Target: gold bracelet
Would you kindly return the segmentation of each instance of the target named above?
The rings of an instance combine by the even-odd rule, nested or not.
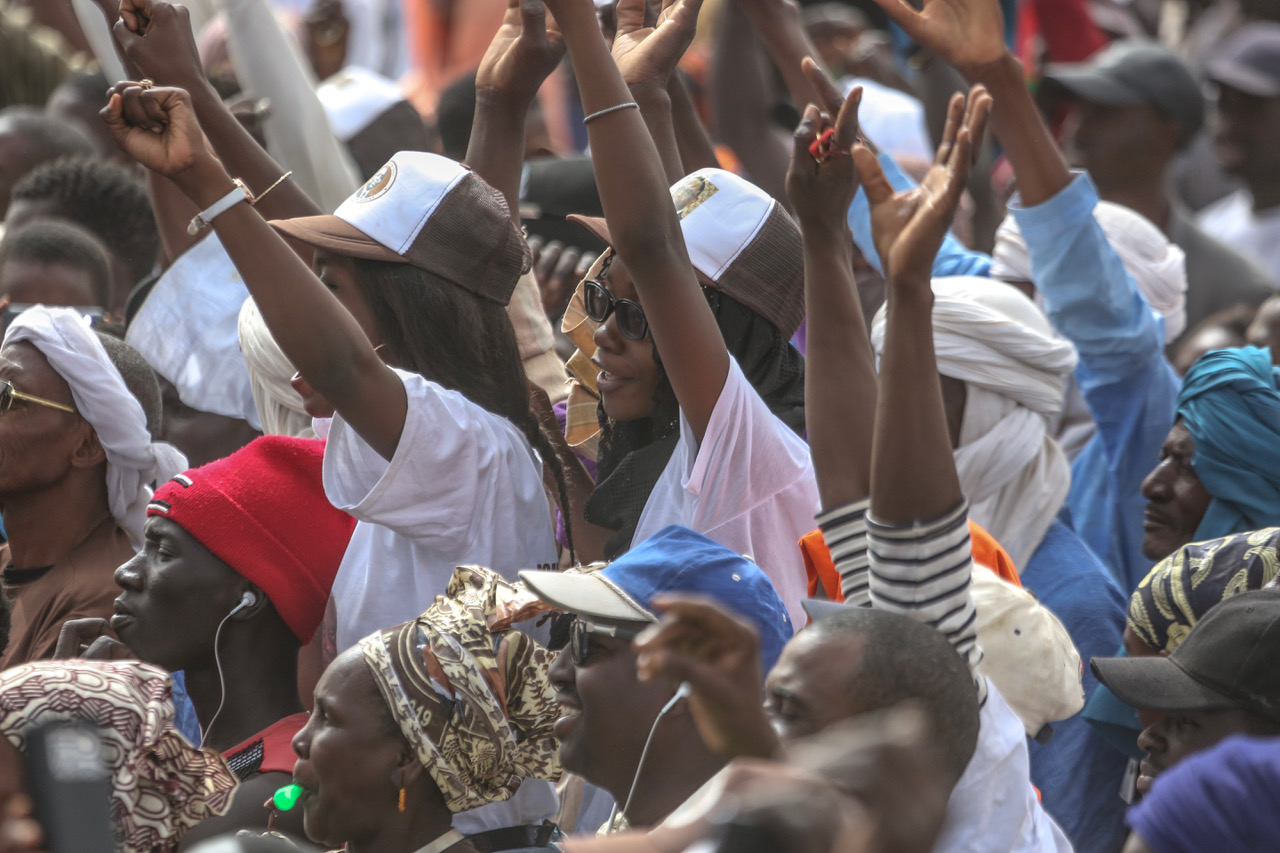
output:
[[[250,200],[251,206],[255,205],[268,195],[272,191],[292,175],[292,170],[285,173],[263,192]]]

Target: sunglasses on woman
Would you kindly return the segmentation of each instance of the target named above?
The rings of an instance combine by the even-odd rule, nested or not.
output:
[[[584,306],[587,316],[596,323],[604,323],[611,314],[617,312],[616,326],[623,337],[636,341],[644,339],[648,333],[647,319],[641,306],[637,302],[627,299],[615,299],[600,280],[591,279],[585,282],[583,296]]]
[[[33,395],[29,395],[16,390],[11,382],[7,380],[0,380],[0,414],[7,413],[12,407],[15,400],[19,400],[75,414],[77,413],[73,407]]]

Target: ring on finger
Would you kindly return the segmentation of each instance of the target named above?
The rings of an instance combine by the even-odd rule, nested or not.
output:
[[[140,87],[144,90],[148,90],[154,88],[154,81],[149,78],[143,78],[139,83]]]

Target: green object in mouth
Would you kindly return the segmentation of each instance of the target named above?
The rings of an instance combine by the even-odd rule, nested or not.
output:
[[[303,792],[303,788],[296,784],[291,784],[278,789],[274,794],[272,800],[276,809],[282,812],[287,812],[293,809],[297,804]]]

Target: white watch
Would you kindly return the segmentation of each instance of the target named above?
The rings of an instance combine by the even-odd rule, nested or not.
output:
[[[241,201],[252,203],[254,198],[250,190],[240,179],[236,178],[233,182],[235,186],[224,196],[192,219],[187,228],[187,233],[193,236],[197,234],[217,217]]]

